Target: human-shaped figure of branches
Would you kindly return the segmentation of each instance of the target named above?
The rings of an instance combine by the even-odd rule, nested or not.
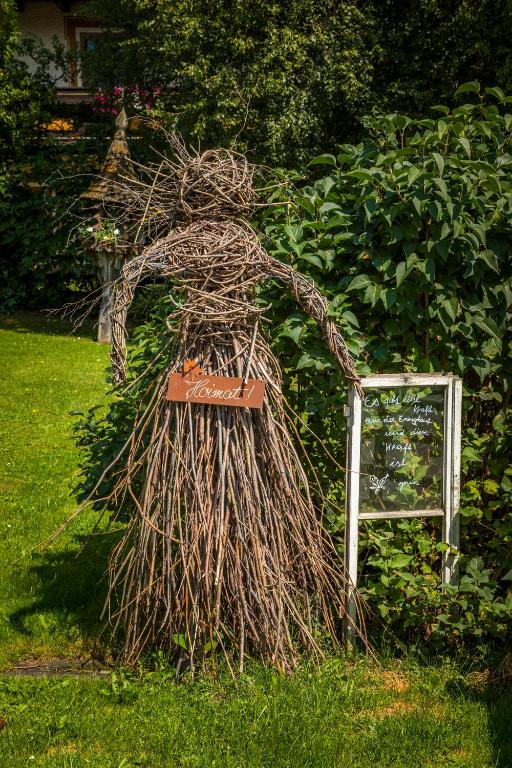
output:
[[[133,662],[146,648],[173,649],[194,668],[206,652],[217,645],[234,650],[241,670],[247,653],[253,653],[287,671],[293,668],[301,651],[315,655],[322,654],[319,638],[328,634],[336,643],[344,610],[345,575],[341,562],[315,508],[304,468],[287,426],[279,366],[260,331],[259,322],[263,310],[255,303],[255,286],[271,277],[288,285],[300,308],[317,322],[337,363],[350,380],[358,381],[349,352],[321,294],[311,282],[289,266],[268,255],[245,219],[254,207],[253,169],[243,157],[223,150],[192,155],[181,146],[172,167],[179,225],[124,265],[114,294],[112,361],[115,381],[121,385],[125,377],[126,316],[139,280],[150,277],[167,280],[178,305],[171,318],[174,337],[167,367],[157,376],[147,405],[134,424],[130,449],[117,484],[131,499],[135,509],[122,539],[113,552],[110,565],[110,615],[115,625],[124,629],[126,659]],[[170,402],[166,396],[168,376],[195,360],[207,374],[264,380],[267,386],[262,410],[217,405]],[[146,216],[162,211],[158,183],[152,183],[142,204]]]

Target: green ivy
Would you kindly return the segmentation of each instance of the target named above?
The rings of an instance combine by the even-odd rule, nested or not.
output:
[[[78,196],[90,183],[91,174],[98,172],[101,156],[105,150],[87,142],[65,147],[48,141],[39,151],[21,161],[0,166],[0,310],[7,313],[19,309],[45,309],[60,307],[66,302],[93,290],[96,284],[94,269],[90,256],[84,249],[79,227],[81,221]]]

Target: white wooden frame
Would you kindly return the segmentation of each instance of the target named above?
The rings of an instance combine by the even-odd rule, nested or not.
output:
[[[442,569],[442,583],[455,585],[458,581],[460,474],[462,380],[452,374],[406,374],[385,374],[369,376],[361,380],[362,389],[414,386],[436,386],[445,388],[444,403],[444,420],[442,508],[425,510],[403,510],[359,513],[359,502],[362,399],[355,387],[351,385],[347,410],[347,474],[345,540],[345,566],[348,578],[346,601],[345,639],[350,646],[354,641],[357,615],[356,606],[356,594],[358,570],[358,532],[359,520],[443,516],[442,539],[450,548],[443,554]]]

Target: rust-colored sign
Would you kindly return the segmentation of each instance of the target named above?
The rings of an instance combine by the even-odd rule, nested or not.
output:
[[[201,373],[170,373],[168,384],[167,399],[174,401],[256,408],[262,408],[265,389],[265,382],[261,380],[248,379],[246,383],[240,378],[233,377],[211,376]]]

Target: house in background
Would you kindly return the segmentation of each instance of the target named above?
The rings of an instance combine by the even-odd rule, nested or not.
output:
[[[94,48],[95,42],[103,31],[95,20],[87,14],[88,0],[18,0],[18,24],[22,39],[29,36],[36,36],[46,47],[50,48],[54,37],[64,44],[67,50],[76,55],[75,61],[80,59],[80,55]],[[58,101],[71,104],[89,100],[90,96],[79,70],[76,64],[72,67],[69,80],[60,79],[56,82]],[[35,67],[34,62],[27,60],[29,69]]]

